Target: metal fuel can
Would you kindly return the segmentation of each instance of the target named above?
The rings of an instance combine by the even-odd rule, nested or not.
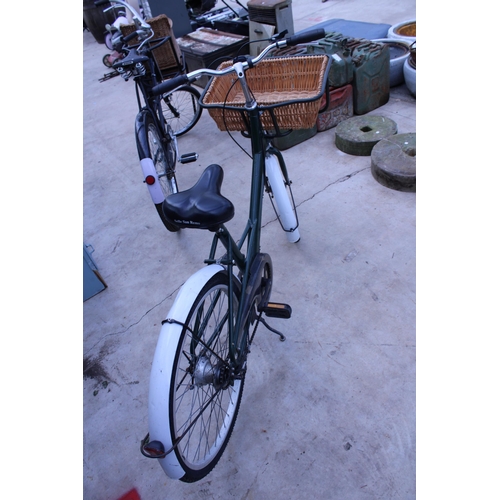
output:
[[[387,45],[364,40],[359,43],[352,46],[352,56],[354,77],[353,80],[353,96],[354,114],[361,115],[373,110],[385,104],[389,101],[390,91],[390,51]]]

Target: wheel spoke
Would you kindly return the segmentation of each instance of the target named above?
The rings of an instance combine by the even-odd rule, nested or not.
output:
[[[214,392],[211,396],[208,391],[202,388],[194,394],[190,406],[191,410],[184,423],[179,426],[179,432],[185,440],[182,450],[186,457],[191,455],[198,460],[202,459],[209,454],[212,447],[217,445],[217,438],[212,444],[212,436],[219,436],[229,414],[222,404],[222,398],[225,392],[221,390],[215,390],[211,385],[210,387]],[[229,393],[229,402],[234,403],[233,392],[230,388]],[[193,440],[195,444],[195,451],[190,449]],[[201,455],[202,445],[204,445],[204,453]],[[208,410],[208,415],[204,415]],[[199,439],[191,439],[197,437]]]

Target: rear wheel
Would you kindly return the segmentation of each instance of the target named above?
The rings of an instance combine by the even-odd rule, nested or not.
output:
[[[220,271],[208,280],[194,301],[186,320],[178,345],[171,371],[169,402],[169,418],[172,443],[180,440],[174,451],[178,461],[185,473],[180,479],[185,482],[194,482],[200,480],[212,470],[219,460],[228,442],[236,420],[241,400],[244,382],[244,371],[235,377],[229,354],[229,277],[226,271]],[[233,303],[235,316],[238,299],[239,282],[233,276]]]
[[[161,102],[163,114],[166,122],[171,126],[173,131],[176,136],[180,136],[186,133],[194,127],[200,118],[202,111],[199,103],[200,93],[194,88],[190,86],[182,86],[171,93],[164,95]]]
[[[165,197],[178,192],[177,182],[175,175],[175,168],[177,156],[175,137],[172,135],[168,136],[166,141],[162,143],[160,134],[156,126],[151,117],[147,114],[146,123],[149,152],[149,156],[153,161],[160,186]],[[180,229],[168,221],[163,214],[162,203],[157,203],[155,206],[162,222],[168,230],[174,232]]]

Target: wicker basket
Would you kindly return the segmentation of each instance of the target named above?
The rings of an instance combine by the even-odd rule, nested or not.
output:
[[[261,122],[264,130],[276,130],[274,118],[280,130],[293,130],[311,128],[316,122],[320,105],[320,98],[325,90],[330,58],[325,55],[305,55],[294,57],[278,57],[266,59],[246,72],[247,81],[261,111]],[[237,78],[233,73],[219,77],[214,77],[202,97],[202,106],[206,107],[220,130],[239,131],[247,130],[247,125],[244,96],[239,83],[233,85]],[[229,66],[232,62],[225,62],[220,65],[219,70]]]
[[[180,69],[182,65],[182,54],[173,32],[172,28],[173,24],[172,20],[163,14],[145,21],[152,27],[154,35],[150,42],[165,37],[170,36],[172,39],[153,51],[155,57],[160,69],[162,72],[172,70],[177,68]],[[126,36],[137,30],[134,24],[120,26],[123,36]],[[136,36],[129,43],[133,45],[141,43]]]

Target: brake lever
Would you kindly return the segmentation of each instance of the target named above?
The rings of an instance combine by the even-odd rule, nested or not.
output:
[[[281,40],[288,34],[288,30],[286,29],[281,32],[274,35],[269,39],[269,41],[274,42]]]

